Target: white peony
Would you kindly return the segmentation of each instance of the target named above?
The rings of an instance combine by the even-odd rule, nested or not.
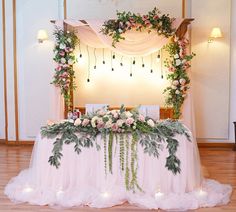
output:
[[[181,85],[185,85],[186,81],[184,78],[181,78],[179,81]]]
[[[66,63],[66,59],[65,58],[61,58],[61,63],[64,64]]]
[[[74,64],[74,60],[70,59],[69,58],[68,63],[69,65],[73,65]]]
[[[179,81],[177,80],[175,80],[171,83],[175,86],[179,85]]]
[[[175,61],[177,66],[179,66],[181,64],[181,60],[179,59],[178,59]]]
[[[175,59],[178,59],[179,57],[178,53],[177,55],[176,53],[174,56]]]
[[[60,50],[61,49],[65,49],[66,47],[66,45],[62,43],[59,45]]]
[[[74,123],[75,126],[79,126],[82,122],[80,118],[77,118]]]
[[[96,122],[98,119],[97,115],[96,117],[95,115],[91,120],[91,124],[93,128],[96,128]]]
[[[179,92],[181,91],[177,90],[175,92],[177,95],[181,93]]]
[[[121,127],[123,125],[124,121],[125,120],[119,119],[118,119],[116,123],[117,123],[118,127]]]
[[[133,115],[130,111],[126,111],[125,114],[127,118],[129,118],[133,116]]]
[[[156,126],[155,125],[154,121],[151,119],[150,118],[147,122],[148,125],[152,127]]]

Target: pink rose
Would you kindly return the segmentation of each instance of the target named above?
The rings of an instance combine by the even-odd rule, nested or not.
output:
[[[159,18],[158,14],[157,16],[156,14],[153,18],[154,20],[158,20]]]
[[[117,131],[118,129],[118,125],[114,123],[113,125],[112,123],[112,128],[111,126],[112,131]]]
[[[145,21],[149,18],[148,17],[147,15],[143,15],[142,18],[143,21]]]
[[[84,126],[84,127],[88,125],[90,121],[89,119],[84,119],[82,122],[82,126]]]
[[[172,72],[176,71],[175,70],[175,68],[171,66],[170,68],[169,66],[169,71]]]
[[[64,51],[60,51],[59,54],[61,56],[65,56],[65,52]]]
[[[145,120],[145,117],[141,114],[139,114],[138,120],[142,122],[146,121]]]
[[[132,24],[135,20],[134,19],[134,18],[131,17],[129,20]]]
[[[98,121],[97,128],[100,129],[105,127],[105,123],[99,122]]]
[[[56,71],[59,71],[63,68],[61,66],[57,66],[56,69]]]
[[[130,126],[131,125],[134,123],[134,119],[133,118],[130,118],[126,119],[126,124]]]

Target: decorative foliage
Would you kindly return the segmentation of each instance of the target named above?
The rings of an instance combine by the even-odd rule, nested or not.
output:
[[[194,53],[190,54],[187,54],[187,50],[188,40],[184,38],[180,40],[176,37],[175,37],[172,42],[168,44],[165,48],[169,53],[170,54],[170,58],[165,61],[165,66],[169,69],[169,73],[167,77],[170,81],[171,85],[167,87],[163,92],[167,94],[166,99],[166,103],[168,106],[172,106],[174,111],[174,118],[178,120],[181,115],[181,107],[186,97],[189,86],[190,80],[187,71],[190,66],[190,62],[195,55]]]
[[[153,120],[138,113],[137,108],[131,111],[127,111],[122,104],[120,110],[107,111],[104,109],[98,110],[96,113],[85,115],[75,120],[66,120],[60,123],[53,123],[41,128],[41,133],[42,137],[52,138],[56,138],[52,152],[53,154],[49,159],[49,163],[57,168],[60,166],[60,161],[63,156],[61,152],[64,144],[69,144],[74,143],[75,152],[80,153],[84,147],[87,148],[93,147],[96,142],[95,139],[98,134],[102,134],[104,149],[104,162],[105,174],[107,174],[107,162],[108,164],[109,171],[112,175],[112,170],[113,146],[119,144],[120,146],[120,150],[119,154],[120,158],[120,167],[125,176],[125,183],[127,190],[131,190],[135,191],[137,189],[142,190],[138,184],[137,179],[138,160],[137,149],[138,142],[144,148],[144,153],[147,153],[151,156],[158,158],[159,154],[159,150],[163,150],[164,146],[168,149],[169,155],[166,162],[166,167],[174,174],[181,172],[179,159],[175,156],[179,142],[174,138],[177,134],[186,136],[186,137],[190,142],[190,136],[187,129],[179,122],[168,120],[160,122],[156,122]],[[114,135],[118,135],[117,138],[120,142],[114,142]],[[109,136],[107,142],[107,134]],[[108,150],[108,158],[107,155],[107,148]]]
[[[123,34],[127,31],[133,29],[139,31],[146,29],[150,32],[154,30],[160,35],[165,35],[163,36],[168,37],[172,36],[175,30],[171,27],[172,23],[174,20],[174,18],[170,18],[169,15],[164,15],[166,14],[161,15],[161,12],[156,8],[155,8],[151,11],[147,13],[149,14],[146,15],[142,15],[129,12],[117,12],[117,19],[115,20],[109,20],[105,22],[101,31],[103,34],[108,35],[112,37],[113,41],[112,45],[115,47],[115,44],[121,40],[124,40]]]
[[[72,32],[66,32],[62,29],[56,28],[54,34],[56,41],[56,43],[54,49],[54,60],[57,64],[54,75],[52,84],[56,86],[60,87],[61,92],[64,97],[66,104],[69,105],[70,103],[70,91],[74,89],[75,85],[73,81],[74,77],[74,74],[73,65],[76,61],[76,57],[73,52],[77,43],[78,43],[78,39],[76,35]]]

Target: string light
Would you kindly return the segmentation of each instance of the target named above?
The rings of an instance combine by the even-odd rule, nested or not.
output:
[[[87,82],[90,82],[90,56],[88,46],[86,46],[88,58],[88,71]]]
[[[133,65],[135,65],[136,61],[135,60],[135,56],[133,59]]]
[[[153,73],[153,58],[151,53],[150,63],[151,69],[150,68],[150,73]]]
[[[94,69],[96,69],[97,60],[96,53],[96,47],[94,50],[94,63],[95,61]]]
[[[111,50],[111,71],[114,71],[113,64],[113,56],[114,56]]]
[[[132,60],[130,59],[131,60],[130,63],[130,77],[132,77]],[[135,61],[135,60],[134,59],[134,61]],[[134,63],[133,62],[133,64],[134,64]]]
[[[157,59],[158,64],[160,61],[161,56],[160,53],[160,49],[158,52]]]
[[[115,59],[115,52],[112,56],[113,59]]]
[[[120,66],[123,66],[123,57],[122,55],[120,62]]]
[[[165,78],[164,77],[163,74],[162,61],[162,48],[160,52],[159,50],[159,54],[161,65],[160,63],[161,69],[161,79]]]
[[[82,55],[80,43],[79,41],[79,53],[80,51],[79,57],[82,58]]]
[[[101,63],[105,64],[104,54],[104,50],[105,50],[103,47],[103,53],[102,51],[103,58],[103,62]]]
[[[142,65],[143,69],[145,66],[144,62],[144,58],[142,56]]]

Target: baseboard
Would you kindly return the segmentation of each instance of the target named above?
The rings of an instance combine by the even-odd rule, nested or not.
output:
[[[202,148],[206,147],[215,148],[231,148],[231,149],[235,148],[235,144],[233,143],[222,143],[224,142],[220,143],[215,143],[211,142],[213,143],[197,143],[198,145],[198,147]]]
[[[33,145],[34,143],[34,141],[33,140],[25,141],[8,141],[6,144],[6,140],[2,139],[0,139],[0,144],[11,145],[12,146],[27,145]]]

